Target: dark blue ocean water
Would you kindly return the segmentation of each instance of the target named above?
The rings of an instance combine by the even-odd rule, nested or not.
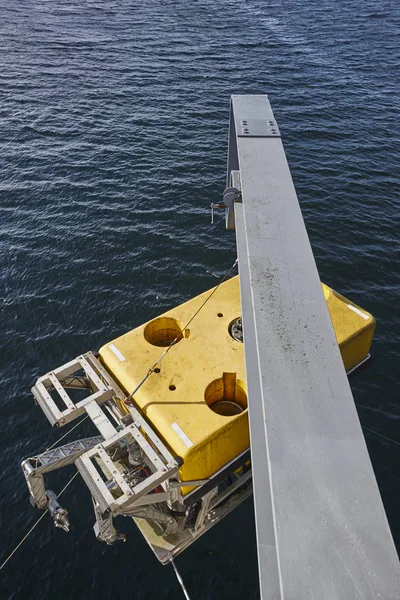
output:
[[[398,52],[400,4],[386,0],[270,0],[154,0],[150,1],[0,0],[0,220],[1,542],[3,558],[36,520],[19,466],[20,460],[45,448],[59,437],[33,402],[29,389],[38,376],[88,349],[92,349],[215,284],[235,259],[235,238],[221,223],[211,228],[206,207],[220,199],[224,184],[230,94],[235,93],[268,93],[278,121],[322,279],[373,313],[378,322],[371,363],[350,379],[362,425],[399,441],[399,333],[399,231],[399,83]],[[118,526],[129,535],[126,544],[110,548],[95,541],[91,530],[93,519],[89,493],[78,477],[62,498],[73,523],[69,534],[53,529],[48,518],[44,519],[1,574],[2,599],[173,599],[183,597],[171,568],[160,566],[133,525],[125,520]],[[251,499],[176,560],[193,600],[258,598],[255,538]],[[400,447],[366,431],[366,439],[395,541],[400,546],[400,520],[398,515]],[[73,471],[53,475],[51,487],[59,491]],[[85,423],[79,435],[90,434]]]

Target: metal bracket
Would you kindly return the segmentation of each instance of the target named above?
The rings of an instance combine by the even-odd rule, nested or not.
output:
[[[126,536],[118,532],[115,528],[113,524],[113,519],[111,513],[103,513],[95,499],[92,497],[93,504],[96,520],[96,522],[93,528],[96,537],[99,541],[107,543],[108,545],[112,545],[118,541],[126,542]]]
[[[201,501],[201,507],[196,519],[194,526],[194,532],[196,533],[200,531],[201,529],[205,527],[205,523],[208,515],[211,502],[213,498],[217,495],[218,491],[218,487],[216,487],[206,494],[204,496]]]
[[[235,203],[242,203],[242,196],[241,192],[240,187],[236,187],[232,185],[226,188],[223,193],[223,199],[226,211],[225,212],[225,221],[227,229],[235,229],[235,224],[234,207]],[[236,178],[240,186],[240,176],[236,177]],[[231,177],[232,182],[233,177]]]
[[[225,209],[225,213],[226,229],[235,229],[234,208],[234,203],[238,202],[242,202],[242,198],[240,180],[240,172],[232,169],[229,179],[229,186],[223,191],[223,203],[211,203],[211,224],[214,224],[214,209]]]

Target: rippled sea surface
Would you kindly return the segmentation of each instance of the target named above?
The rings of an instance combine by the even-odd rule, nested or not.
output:
[[[1,494],[1,545],[4,558],[39,516],[31,506],[18,462],[58,439],[61,430],[53,431],[39,408],[35,407],[29,390],[37,377],[84,351],[100,345],[215,284],[235,259],[235,237],[220,222],[211,227],[207,207],[220,199],[224,186],[230,94],[237,93],[268,93],[278,121],[322,279],[377,316],[377,329],[371,362],[350,379],[362,425],[399,441],[399,300],[399,147],[398,42],[400,6],[387,0],[273,0],[123,1],[0,0],[0,212]],[[62,497],[73,523],[69,534],[54,529],[46,516],[2,572],[1,598],[41,599],[180,598],[182,594],[171,568],[160,566],[133,525],[124,519],[118,526],[129,535],[126,544],[108,547],[95,541],[90,495],[79,477]],[[258,598],[256,554],[252,501],[246,503],[176,560],[193,600]],[[366,430],[366,439],[395,541],[400,546],[400,523],[398,514],[400,447]],[[51,487],[59,491],[73,471],[51,475]],[[92,433],[84,424],[79,436]]]

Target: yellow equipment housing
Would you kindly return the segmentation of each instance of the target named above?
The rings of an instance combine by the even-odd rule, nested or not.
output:
[[[158,365],[154,372],[138,390],[133,400],[149,423],[169,447],[172,453],[184,460],[179,473],[182,482],[208,478],[246,449],[250,444],[248,422],[244,346],[230,335],[230,325],[241,316],[239,280],[237,275],[222,284],[185,330],[185,326],[210,294],[211,289],[103,346],[99,352],[102,363],[127,394],[133,391],[160,356],[163,347],[169,346],[177,336],[178,340]],[[375,318],[322,283],[324,293],[346,370],[350,371],[367,358],[375,329]],[[187,493],[193,488],[184,486],[182,493]]]

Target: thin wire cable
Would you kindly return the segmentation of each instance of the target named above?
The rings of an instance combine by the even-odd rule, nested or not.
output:
[[[179,332],[179,333],[164,352],[160,356],[136,387],[123,402],[128,403],[153,372],[156,367],[159,363],[176,343],[181,337],[183,333],[205,305],[211,298],[226,279],[237,264],[238,260],[237,258],[230,268],[225,274],[218,284],[209,295],[189,320],[186,324]]]
[[[44,454],[50,450],[62,440],[66,437],[84,421],[90,416],[88,414],[75,425],[61,437],[49,447],[36,457],[34,458],[39,459],[44,455]]]
[[[157,365],[166,355],[177,341],[185,330],[215,293],[230,274],[239,261],[236,259],[233,264],[210,294],[193,315],[168,347],[150,369],[145,376],[131,394],[126,398],[125,402],[129,401],[152,373]],[[0,566],[0,572],[15,553],[47,513],[48,509],[43,513],[6,559]],[[84,421],[90,416],[87,415],[36,458],[39,458],[65,438]],[[172,559],[171,562],[186,599],[190,600],[189,596],[182,579]],[[57,496],[57,499],[65,491],[79,473],[78,471],[69,481]]]
[[[170,561],[172,565],[179,583],[180,583],[183,593],[186,599],[186,600],[190,600],[190,597],[187,591],[182,578],[172,558],[171,557]]]
[[[400,442],[399,442],[373,430],[368,428],[364,426],[362,426],[363,429],[380,437],[387,440],[388,441],[400,446]]]
[[[0,572],[12,557],[17,551],[39,523],[45,516],[48,512],[47,508],[43,513],[30,529],[27,533],[8,556],[5,560],[0,566]],[[57,496],[58,499],[69,486],[79,473],[78,470],[74,475],[68,482]]]
[[[27,538],[39,523],[44,517],[48,511],[47,508],[46,510],[39,518],[19,543],[0,566],[0,571],[1,571],[12,557]]]

